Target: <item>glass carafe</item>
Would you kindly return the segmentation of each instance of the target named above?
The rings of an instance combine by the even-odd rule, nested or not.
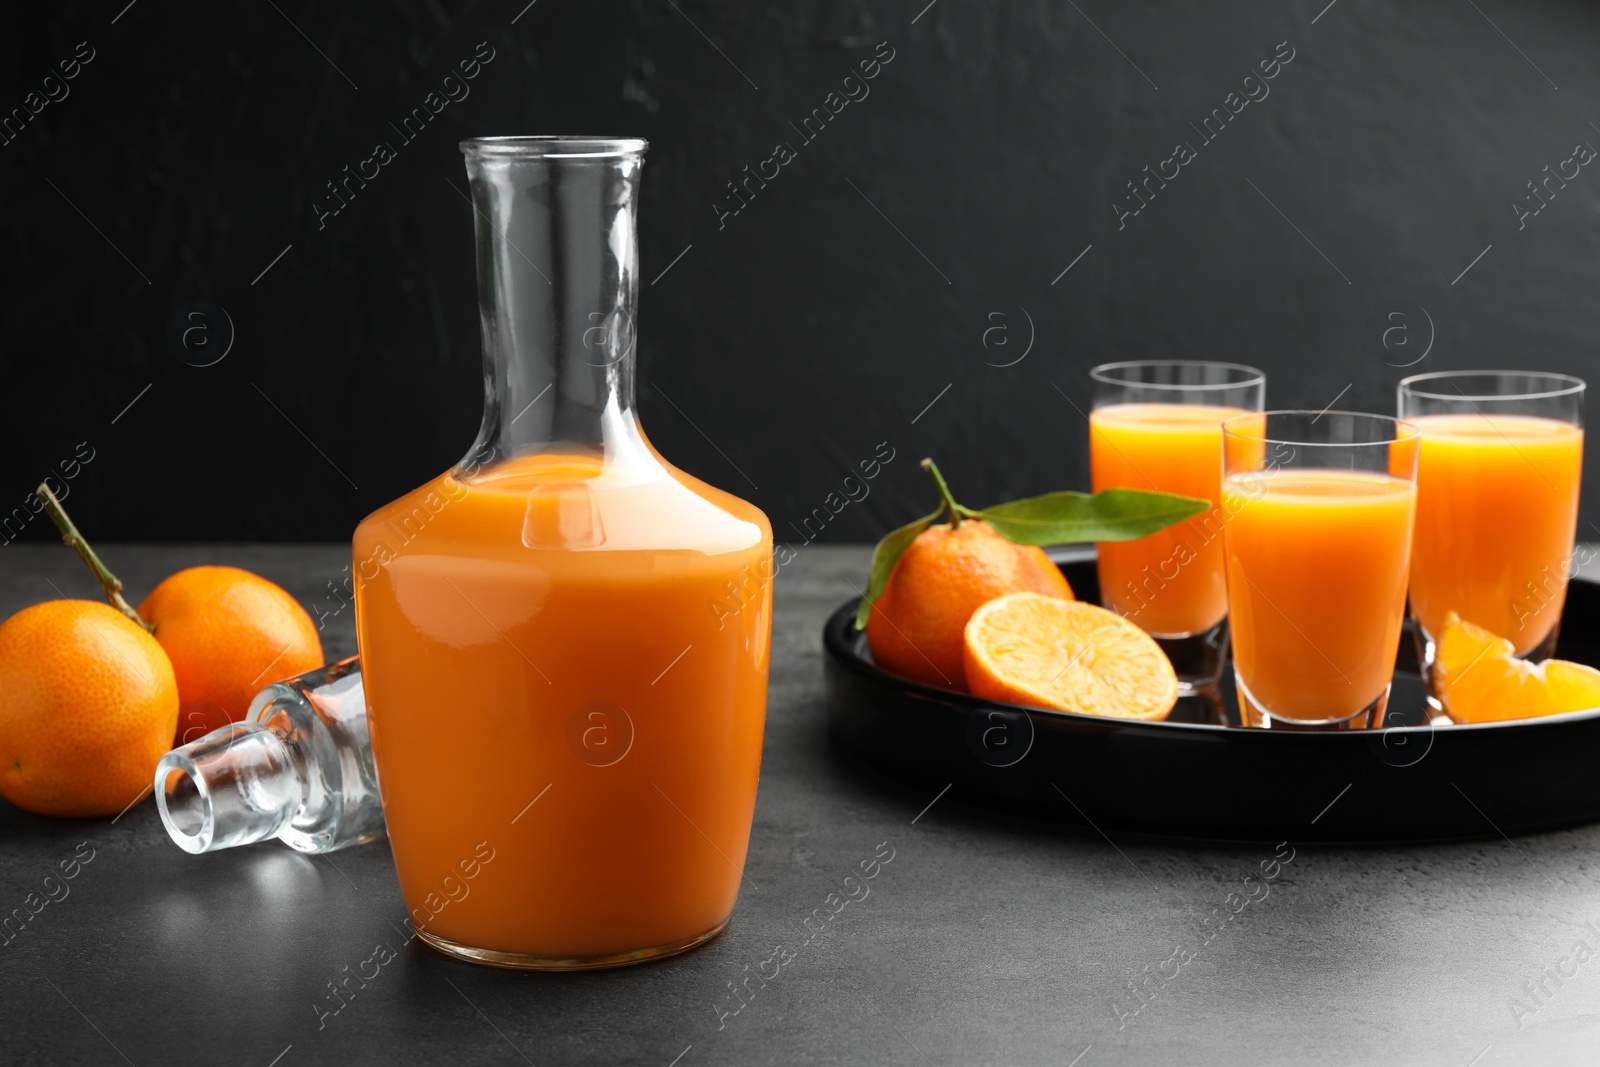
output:
[[[633,401],[639,270],[635,218],[645,142],[633,139],[518,137],[463,142],[474,207],[486,395],[480,436],[458,465],[364,520],[354,538],[358,633],[383,807],[410,923],[422,939],[450,955],[500,966],[560,969],[628,964],[685,950],[720,932],[734,907],[748,845],[763,737],[770,636],[772,530],[761,510],[675,469],[646,440]]]

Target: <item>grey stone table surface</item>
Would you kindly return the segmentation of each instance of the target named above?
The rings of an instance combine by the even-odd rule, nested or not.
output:
[[[438,1064],[720,1063],[1049,1064],[1423,1064],[1453,1067],[1600,1061],[1600,827],[1439,847],[1301,848],[1261,898],[1201,948],[1193,932],[1271,851],[1074,835],[964,809],[959,796],[912,795],[861,777],[827,743],[820,626],[865,572],[867,548],[811,546],[778,576],[769,711],[761,781],[744,888],[729,929],[706,947],[672,960],[607,972],[528,975],[458,964],[407,938],[390,852],[380,843],[310,859],[275,843],[195,858],[169,844],[150,800],[114,820],[54,821],[0,804],[0,909],[28,919],[0,948],[0,1063]],[[245,566],[332,612],[328,589],[349,559],[345,546],[99,546],[137,598],[173,569],[208,561]],[[95,597],[97,590],[72,554],[58,545],[9,545],[0,556],[0,615],[57,595]],[[894,852],[861,901],[850,903],[811,941],[799,924],[885,843]],[[62,896],[33,913],[25,904],[61,862],[84,858]],[[329,616],[324,636],[330,659],[355,650],[349,609]],[[1219,780],[1213,802],[1273,804],[1270,790]],[[377,969],[335,1015],[328,983]]]

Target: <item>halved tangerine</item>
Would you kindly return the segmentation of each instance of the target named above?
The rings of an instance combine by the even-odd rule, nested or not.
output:
[[[1148,634],[1121,616],[1095,605],[1023,591],[992,599],[976,611],[964,629],[965,667],[969,691],[982,698],[1100,716],[1146,720],[1164,720],[1176,703],[1179,681],[1168,658]]]

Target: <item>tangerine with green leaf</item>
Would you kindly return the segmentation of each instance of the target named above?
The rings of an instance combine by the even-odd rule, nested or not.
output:
[[[1062,573],[1039,547],[1018,545],[1000,536],[985,521],[970,520],[932,525],[920,532],[898,561],[886,587],[873,606],[865,630],[875,663],[898,675],[947,688],[965,689],[963,633],[967,622],[982,604],[1008,593],[1029,591],[1072,600],[1074,594]]]
[[[1167,494],[1118,489],[1092,494],[1061,492],[1001,504],[979,511],[958,504],[931,458],[921,462],[935,482],[942,501],[940,509],[885,536],[874,553],[870,583],[855,624],[864,629],[874,661],[885,670],[919,682],[954,689],[966,690],[964,631],[973,614],[987,602],[1012,593],[1029,592],[1067,600],[1075,599],[1071,586],[1040,545],[1097,540],[1134,540],[1211,507],[1206,501]],[[934,524],[943,513],[949,521]]]

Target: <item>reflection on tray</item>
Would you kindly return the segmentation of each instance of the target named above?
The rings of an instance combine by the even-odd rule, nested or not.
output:
[[[1349,729],[1427,726],[1433,714],[1426,700],[1426,689],[1419,673],[1414,641],[1409,620],[1402,638],[1387,709],[1381,723],[1353,721]],[[1269,724],[1243,721],[1231,664],[1227,663],[1217,685],[1182,695],[1166,720],[1170,722],[1260,728]],[[1282,723],[1274,723],[1269,726],[1276,729],[1295,729]]]

